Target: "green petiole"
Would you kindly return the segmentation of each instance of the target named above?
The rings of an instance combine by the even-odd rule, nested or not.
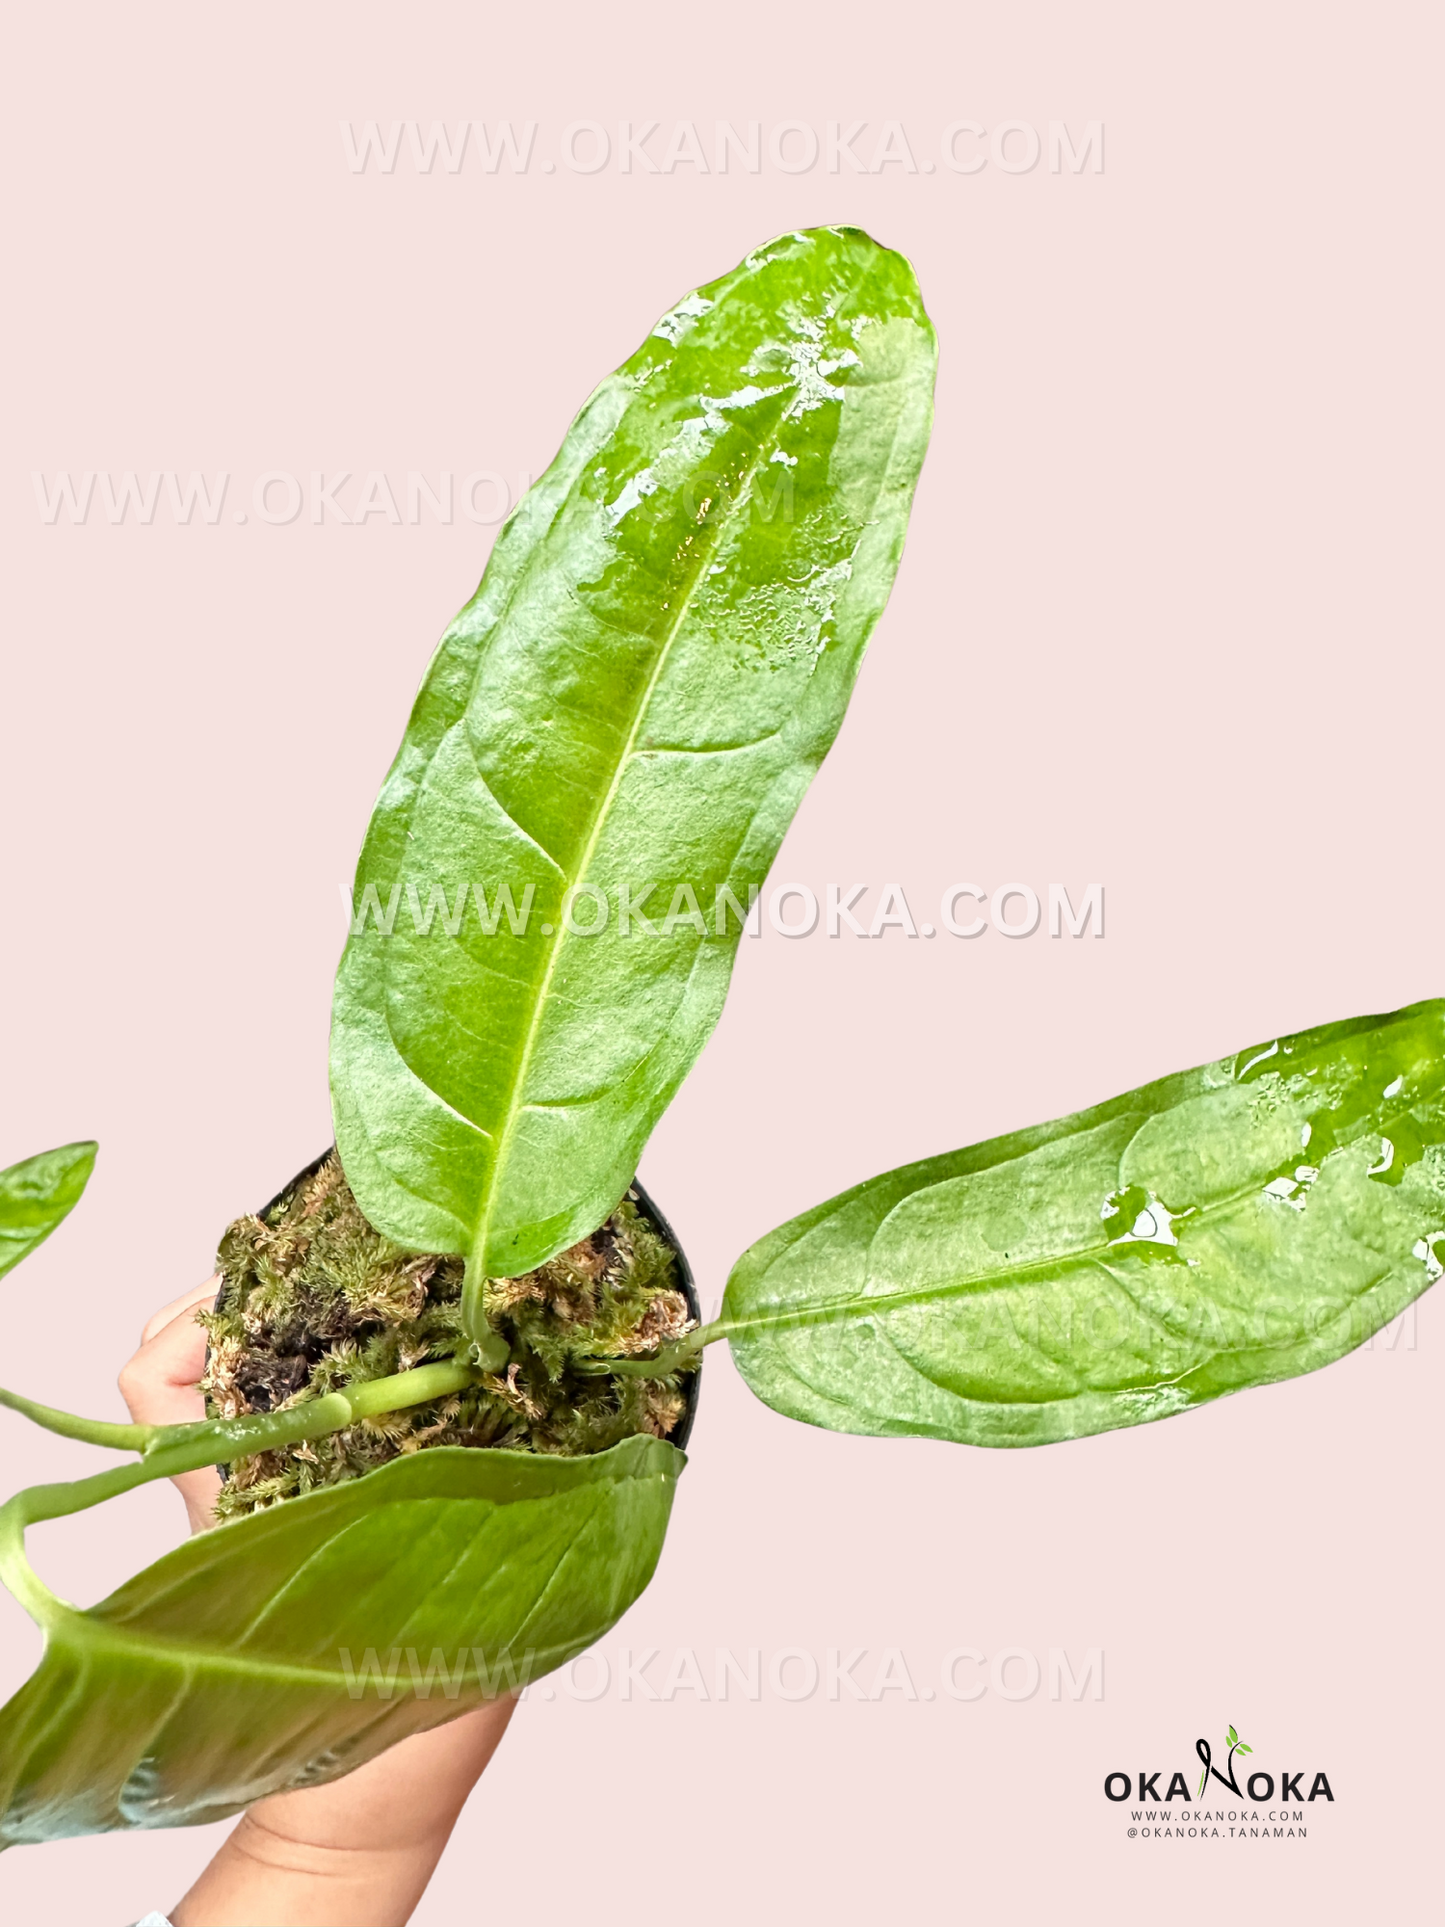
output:
[[[48,1431],[96,1445],[140,1452],[149,1477],[168,1476],[216,1461],[227,1461],[330,1434],[360,1420],[449,1396],[480,1380],[480,1368],[446,1360],[335,1391],[324,1396],[273,1412],[169,1426],[126,1425],[83,1418],[36,1402],[0,1388],[0,1405],[13,1409]],[[170,1465],[169,1455],[183,1451],[194,1463]],[[151,1470],[163,1456],[168,1460],[162,1470]]]
[[[611,1375],[662,1378],[692,1367],[705,1346],[725,1336],[724,1324],[719,1320],[694,1330],[675,1343],[664,1347],[652,1357],[602,1357],[576,1360],[576,1369],[589,1376]]]
[[[79,1481],[28,1487],[0,1508],[0,1578],[41,1624],[57,1600],[34,1572],[24,1553],[24,1533],[30,1525],[74,1514],[150,1482],[336,1432],[357,1421],[448,1396],[477,1381],[482,1374],[475,1368],[448,1360],[342,1389],[281,1411],[173,1426],[148,1427],[84,1419],[0,1389],[0,1402],[58,1435],[140,1453],[140,1463],[118,1466]]]

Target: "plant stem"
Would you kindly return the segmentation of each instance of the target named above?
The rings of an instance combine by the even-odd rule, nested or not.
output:
[[[28,1525],[80,1511],[166,1474],[166,1468],[144,1461],[138,1464],[122,1465],[80,1481],[28,1487],[0,1507],[0,1579],[42,1628],[68,1603],[58,1599],[36,1574],[25,1553],[24,1534]],[[190,1463],[176,1469],[194,1469]]]
[[[451,1395],[476,1382],[481,1375],[475,1367],[455,1361],[443,1361],[368,1382],[355,1384],[278,1411],[180,1426],[150,1428],[152,1436],[143,1449],[148,1461],[163,1450],[193,1444],[204,1448],[196,1464],[233,1459],[328,1435],[364,1418],[376,1416]]]
[[[5,1393],[3,1401],[51,1430],[99,1444],[123,1444],[142,1453],[140,1463],[120,1466],[78,1481],[32,1487],[19,1492],[0,1508],[0,1578],[41,1625],[65,1606],[38,1578],[25,1555],[24,1532],[29,1525],[73,1514],[152,1481],[340,1430],[356,1421],[444,1397],[474,1382],[480,1374],[470,1366],[447,1360],[351,1387],[276,1412],[169,1427],[127,1427],[80,1419]]]
[[[660,1378],[691,1368],[704,1346],[725,1335],[721,1320],[691,1332],[675,1343],[665,1347],[652,1357],[601,1357],[576,1360],[577,1370],[589,1376],[615,1375]]]
[[[41,1427],[59,1435],[117,1449],[144,1451],[155,1428],[91,1420],[53,1408],[0,1388],[0,1405],[19,1412]]]
[[[276,1412],[255,1414],[229,1420],[206,1420],[171,1426],[128,1425],[88,1419],[53,1408],[0,1388],[0,1405],[15,1410],[50,1432],[99,1446],[139,1452],[148,1460],[159,1449],[193,1441],[206,1445],[198,1464],[231,1459],[326,1435],[361,1419],[432,1401],[461,1390],[482,1376],[478,1368],[455,1361],[443,1361],[347,1388]]]

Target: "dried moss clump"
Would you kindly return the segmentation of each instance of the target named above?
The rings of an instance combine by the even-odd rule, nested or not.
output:
[[[588,1238],[526,1276],[488,1282],[487,1315],[512,1346],[512,1363],[461,1394],[359,1423],[337,1434],[234,1462],[216,1508],[222,1520],[366,1472],[402,1454],[438,1444],[577,1455],[600,1451],[635,1433],[669,1436],[686,1407],[677,1381],[580,1370],[587,1360],[644,1355],[692,1329],[673,1251],[630,1197]],[[231,1417],[293,1405],[356,1381],[380,1378],[426,1363],[469,1356],[459,1316],[464,1264],[456,1257],[414,1254],[393,1244],[366,1222],[334,1153],[268,1210],[230,1225],[217,1258],[224,1281],[216,1309],[202,1318],[211,1339],[204,1389],[212,1416]]]

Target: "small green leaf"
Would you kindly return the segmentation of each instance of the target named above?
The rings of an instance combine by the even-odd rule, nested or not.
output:
[[[1236,1730],[1231,1724],[1227,1731],[1227,1736],[1228,1742],[1232,1745],[1237,1742],[1237,1735]]]
[[[1242,1742],[1237,1742],[1237,1750],[1241,1753],[1252,1753],[1253,1749],[1248,1745]]]
[[[38,1612],[47,1640],[40,1668],[0,1713],[0,1846],[118,1828],[191,1824],[221,1819],[271,1791],[333,1779],[412,1732],[438,1725],[514,1684],[564,1664],[607,1631],[649,1582],[660,1552],[683,1454],[658,1439],[635,1437],[593,1458],[544,1457],[489,1449],[433,1448],[400,1459],[360,1479],[273,1507],[189,1540],[87,1612],[52,1598]]]
[[[98,1148],[93,1141],[80,1141],[28,1158],[0,1172],[0,1276],[4,1275],[37,1247],[62,1222],[80,1198],[91,1173]]]
[[[341,1162],[368,1220],[405,1246],[466,1255],[483,1274],[520,1275],[597,1227],[627,1189],[647,1136],[717,1022],[742,926],[720,889],[746,908],[835,734],[896,571],[931,420],[936,343],[909,263],[855,229],[822,228],[783,236],[680,303],[582,409],[555,461],[500,532],[478,592],[443,637],[375,809],[355,878],[353,930],[339,969],[333,1006],[332,1087]]]
[[[1316,1369],[1348,1352],[1397,1315],[1440,1275],[1445,1223],[1445,1006],[1440,1000],[1301,1033],[1171,1077],[1077,1114],[874,1178],[771,1233],[740,1258],[727,1287],[720,1327],[756,1395],[788,1416],[835,1429],[883,1436],[916,1434],[989,1446],[1037,1445],[1166,1417],[1225,1394]],[[1384,1172],[1380,1144],[1413,1145]]]

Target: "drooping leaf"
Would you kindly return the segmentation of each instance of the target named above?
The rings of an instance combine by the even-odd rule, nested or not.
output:
[[[223,1818],[270,1791],[333,1779],[397,1741],[563,1664],[603,1634],[646,1586],[658,1558],[683,1455],[662,1441],[638,1436],[592,1458],[545,1457],[483,1449],[435,1448],[406,1457],[351,1483],[318,1491],[189,1540],[87,1612],[54,1601],[42,1610],[47,1646],[39,1669],[0,1713],[0,1846],[117,1828],[192,1824]]]
[[[33,1156],[0,1172],[0,1277],[9,1271],[49,1236],[77,1204],[92,1171],[98,1147],[93,1141],[79,1141]]]
[[[727,1286],[722,1319],[741,1373],[760,1398],[786,1415],[834,1429],[878,1435],[917,1434],[983,1445],[1036,1445],[1169,1416],[1225,1393],[1311,1371],[1343,1355],[1395,1317],[1441,1273],[1437,1247],[1445,1236],[1445,1004],[1438,1000],[1304,1032],[1162,1080],[1092,1109],[875,1178],[769,1234],[740,1259]]]
[[[466,1254],[491,1275],[521,1274],[593,1230],[623,1195],[647,1136],[713,1027],[725,994],[740,927],[719,885],[746,907],[841,721],[866,641],[892,586],[931,419],[935,342],[909,264],[854,229],[820,229],[784,236],[681,302],[583,408],[555,461],[501,531],[478,592],[442,639],[372,819],[355,880],[355,928],[340,965],[333,1008],[332,1081],[339,1153],[368,1219],[405,1246]],[[623,891],[656,933],[623,912]]]

